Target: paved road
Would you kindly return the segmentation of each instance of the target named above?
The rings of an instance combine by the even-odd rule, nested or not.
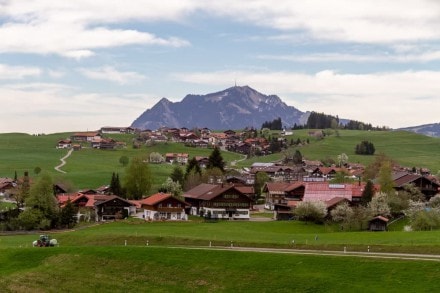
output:
[[[335,256],[342,257],[359,257],[366,258],[389,259],[413,260],[418,261],[433,261],[440,262],[440,255],[424,254],[389,253],[367,252],[334,251],[316,250],[286,249],[264,248],[238,247],[233,246],[231,247],[221,247],[215,246],[211,247],[207,246],[208,247],[170,247],[172,248],[187,249],[210,250],[235,251],[249,252],[272,253],[294,254],[301,255]]]

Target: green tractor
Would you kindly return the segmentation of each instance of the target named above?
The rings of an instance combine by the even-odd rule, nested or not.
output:
[[[52,238],[48,235],[40,235],[40,237],[39,239],[34,241],[33,244],[34,247],[52,247],[57,245],[58,243],[56,239],[50,239]]]

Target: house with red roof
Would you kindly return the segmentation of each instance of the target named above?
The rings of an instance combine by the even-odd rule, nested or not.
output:
[[[102,221],[120,219],[132,214],[136,212],[136,205],[116,195],[86,194],[80,192],[75,194],[59,195],[57,197],[59,205],[62,207],[69,201],[76,207],[78,208],[78,219],[82,216],[90,217],[95,219],[95,221]]]
[[[185,209],[190,207],[190,205],[184,201],[167,193],[157,193],[141,200],[136,201],[136,203],[143,211],[143,218],[148,221],[167,220],[173,221],[180,220],[187,220],[188,218],[185,212]]]

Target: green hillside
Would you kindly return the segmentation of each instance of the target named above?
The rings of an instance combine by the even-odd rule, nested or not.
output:
[[[146,156],[153,151],[163,154],[170,152],[181,153],[187,153],[191,156],[209,156],[212,150],[206,149],[186,147],[182,144],[172,143],[163,143],[134,150],[131,145],[133,135],[112,135],[116,140],[127,142],[127,148],[109,151],[88,148],[73,152],[67,160],[67,165],[61,169],[68,173],[64,174],[55,171],[54,167],[60,163],[59,159],[67,154],[67,150],[57,149],[55,147],[58,140],[69,137],[71,133],[61,133],[37,136],[25,134],[11,133],[7,134],[0,134],[0,177],[13,177],[16,170],[20,177],[24,171],[29,171],[31,176],[35,176],[33,171],[37,167],[52,174],[58,180],[70,181],[76,188],[93,188],[109,183],[112,172],[117,172],[123,177],[124,167],[118,162],[121,156],[132,158],[136,156]],[[355,146],[363,140],[372,141],[376,149],[376,154],[383,153],[392,158],[402,165],[410,167],[428,167],[434,174],[440,170],[440,162],[438,154],[440,150],[440,139],[402,131],[355,131],[345,130],[333,131],[322,140],[308,135],[309,130],[300,130],[287,137],[288,141],[300,139],[310,143],[297,148],[305,158],[312,160],[324,160],[328,158],[335,160],[340,153],[347,153],[350,162],[356,162],[367,164],[373,160],[375,156],[362,156],[354,154]],[[154,186],[160,186],[171,172],[173,166],[166,164],[160,165],[151,165],[153,176]],[[269,162],[278,160],[282,158],[283,154],[274,154],[268,156],[251,158],[253,159],[238,162],[237,167],[249,166],[254,162]],[[227,152],[223,152],[223,157],[229,163],[242,159],[242,155]]]

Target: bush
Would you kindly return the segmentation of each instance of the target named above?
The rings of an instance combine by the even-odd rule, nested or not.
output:
[[[294,211],[294,215],[298,217],[299,219],[307,222],[308,221],[312,221],[316,223],[322,223],[327,213],[327,209],[325,203],[321,201],[310,201],[306,202],[299,202]]]
[[[355,153],[361,155],[372,155],[375,153],[375,149],[374,144],[368,141],[362,141],[361,143],[356,145],[355,149]]]

